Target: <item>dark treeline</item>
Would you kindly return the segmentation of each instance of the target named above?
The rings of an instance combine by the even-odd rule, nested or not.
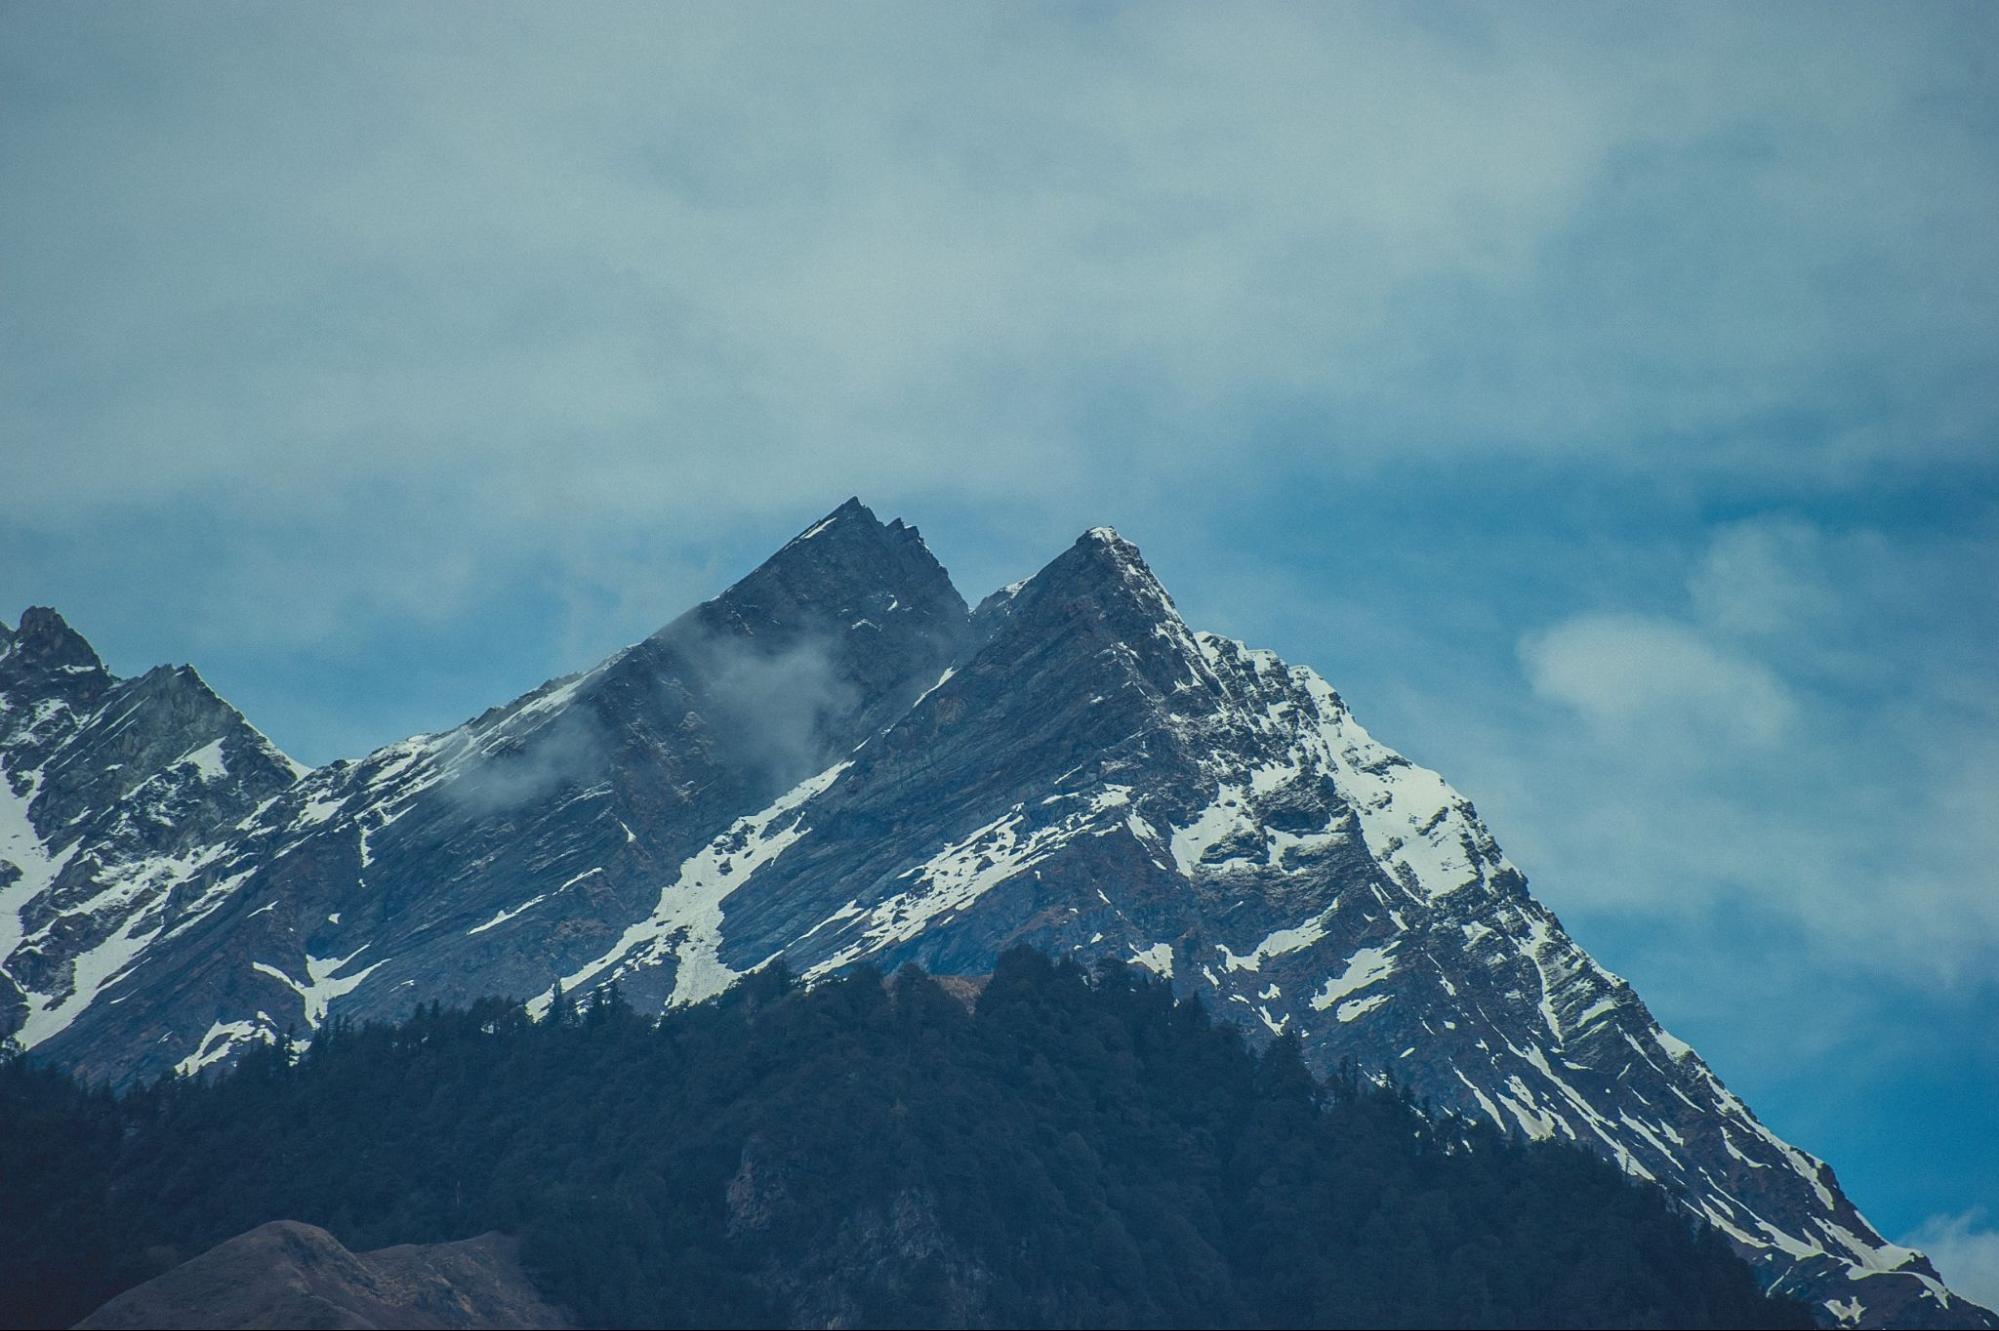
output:
[[[1254,1052],[1233,1026],[1115,964],[1094,974],[1020,950],[1006,956],[972,1012],[937,983],[908,972],[890,986],[867,970],[805,992],[766,971],[711,1003],[654,1021],[605,996],[534,1025],[510,1003],[422,1011],[398,1027],[334,1025],[301,1054],[262,1049],[222,1078],[168,1081],[114,1098],[16,1058],[0,1069],[0,1225],[8,1250],[0,1290],[0,1325],[67,1325],[113,1294],[242,1231],[279,1217],[323,1225],[354,1250],[504,1231],[522,1236],[524,1258],[544,1292],[589,1325],[1529,1326],[1811,1326],[1800,1305],[1767,1299],[1721,1240],[1580,1149],[1505,1139],[1481,1123],[1425,1115],[1406,1093],[1349,1075],[1317,1083],[1288,1039]]]

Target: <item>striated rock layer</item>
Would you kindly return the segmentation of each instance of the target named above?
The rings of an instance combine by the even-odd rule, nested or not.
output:
[[[17,989],[15,1038],[90,1076],[114,1081],[225,1064],[251,1042],[309,1035],[332,1016],[397,1017],[418,1003],[511,993],[543,1011],[556,993],[616,982],[635,1003],[697,1003],[777,958],[811,979],[860,961],[975,976],[1013,943],[1144,966],[1259,1033],[1294,1032],[1321,1071],[1347,1060],[1510,1131],[1579,1141],[1667,1190],[1731,1238],[1771,1287],[1813,1303],[1831,1325],[1999,1326],[1991,1314],[1949,1293],[1921,1254],[1886,1243],[1845,1198],[1829,1166],[1779,1139],[1534,900],[1469,803],[1436,776],[1374,741],[1324,679],[1261,650],[1188,629],[1134,547],[1107,528],[1090,531],[1036,575],[968,609],[916,533],[849,500],[728,591],[584,674],[556,681],[463,725],[293,778],[287,763],[226,707],[151,706],[182,729],[146,750],[160,788],[101,778],[107,699],[153,679],[118,682],[36,611],[0,647],[0,759],[13,799],[0,965]],[[153,839],[116,840],[138,809],[170,809]],[[226,795],[191,749],[220,743]],[[73,793],[93,770],[107,802]]]

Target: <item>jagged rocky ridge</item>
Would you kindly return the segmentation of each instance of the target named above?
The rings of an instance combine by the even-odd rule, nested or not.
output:
[[[31,1048],[63,1029],[98,999],[149,945],[168,938],[225,899],[245,858],[231,845],[255,810],[296,783],[306,770],[281,753],[187,667],[154,669],[135,679],[115,679],[84,640],[51,609],[32,608],[13,631],[0,624],[0,1032]]]
[[[52,614],[31,612],[0,654],[7,861],[0,964],[17,988],[15,1039],[89,1076],[114,1081],[225,1064],[250,1043],[310,1034],[332,1016],[398,1017],[418,1003],[507,992],[543,1009],[554,994],[616,981],[636,1003],[699,1002],[775,958],[814,978],[861,959],[976,975],[1013,943],[1140,964],[1259,1031],[1297,1031],[1314,1065],[1390,1069],[1426,1096],[1531,1136],[1575,1138],[1667,1189],[1733,1239],[1771,1287],[1809,1301],[1836,1325],[1999,1325],[1999,1319],[1947,1292],[1922,1255],[1887,1243],[1859,1216],[1824,1163],[1780,1140],[1533,899],[1470,805],[1440,779],[1375,742],[1316,673],[1186,626],[1134,547],[1107,528],[1092,530],[1039,573],[968,610],[915,531],[849,500],[728,591],[582,675],[556,681],[450,731],[416,738],[302,776],[228,708],[154,702],[135,711],[175,737],[141,745],[157,772],[111,782],[102,805],[69,793],[66,773],[96,770],[110,695],[156,678],[117,682]],[[206,783],[196,747],[221,743],[228,795]],[[118,831],[172,806],[155,834]]]

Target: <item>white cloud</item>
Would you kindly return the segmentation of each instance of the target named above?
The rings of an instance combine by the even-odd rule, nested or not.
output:
[[[1829,543],[1817,527],[1796,518],[1778,518],[1734,523],[1717,533],[1688,583],[1695,612],[1709,626],[1721,632],[1761,637],[1813,630],[1838,609],[1840,596],[1828,582]]]
[[[1763,746],[1780,739],[1794,717],[1797,706],[1782,681],[1760,663],[1711,642],[1689,626],[1666,619],[1631,615],[1596,615],[1573,619],[1522,640],[1520,651],[1531,685],[1539,695],[1572,707],[1593,723],[1639,739]]]
[[[1001,513],[984,564],[1031,561],[1076,529],[1151,513],[1186,526],[1279,476],[1340,477],[1400,460],[1541,459],[1707,487],[1744,476],[1810,487],[1917,458],[1948,468],[1985,426],[1999,247],[1992,137],[1964,131],[1982,87],[1954,25],[1722,12],[1607,24],[1478,10],[883,5],[848,11],[599,4],[589,18],[497,4],[461,11],[361,6],[166,20],[144,9],[16,8],[0,51],[0,189],[0,519],[35,537],[1,581],[46,600],[76,580],[34,549],[121,532],[94,560],[111,580],[164,585],[161,617],[308,648],[356,640],[389,615],[445,620],[509,601],[524,568],[696,562],[741,531],[782,528],[857,492],[888,510]],[[710,589],[681,576],[588,642],[650,629],[642,616]]]
[[[1321,465],[1413,450],[1589,456],[1665,471],[1835,467],[1963,449],[1993,328],[1988,272],[1999,272],[1991,143],[1961,125],[1976,78],[1952,25],[1757,18],[1751,11],[1601,27],[1532,15],[1148,6],[1103,12],[904,6],[823,15],[735,6],[676,13],[602,5],[588,24],[490,5],[469,21],[355,6],[270,20],[160,23],[139,12],[15,21],[20,39],[0,238],[18,351],[0,455],[0,503],[46,515],[125,497],[164,502],[211,487],[295,506],[371,475],[462,475],[496,523],[566,507],[595,521],[721,505],[748,513],[891,484],[1034,497],[1120,483],[1131,466],[1184,474],[1258,410],[1304,406],[1325,425]],[[1767,428],[1772,417],[1822,410],[1848,390],[1894,395],[1893,430],[1842,412],[1841,436]],[[1137,439],[1106,438],[1104,402],[1122,403]]]
[[[1932,1216],[1900,1242],[1926,1252],[1951,1289],[1989,1308],[1999,1309],[1999,1231],[1986,1226],[1986,1208],[1976,1207],[1963,1213]]]
[[[1487,742],[1511,749],[1517,771],[1501,797],[1526,811],[1540,879],[1554,903],[1612,916],[1787,920],[1823,965],[1946,987],[1982,983],[1999,965],[1999,819],[1999,740],[1995,740],[1994,669],[1986,645],[1999,547],[1951,540],[1891,542],[1872,530],[1832,531],[1789,517],[1719,527],[1687,575],[1687,615],[1587,614],[1522,637],[1518,653],[1535,696],[1554,707],[1516,718]]]

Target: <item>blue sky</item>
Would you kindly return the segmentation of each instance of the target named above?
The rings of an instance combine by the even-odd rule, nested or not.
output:
[[[1035,569],[1086,526],[1110,522],[1140,544],[1191,620],[1319,667],[1374,731],[1469,793],[1542,896],[1780,1131],[1825,1157],[1884,1231],[1920,1237],[1965,1291],[1999,1301],[1999,816],[1999,524],[1999,11],[1991,7],[944,7],[149,7],[9,4],[0,26],[0,608],[54,602],[124,671],[188,660],[294,755],[317,762],[450,723],[647,633],[852,493],[919,524],[970,598]]]

